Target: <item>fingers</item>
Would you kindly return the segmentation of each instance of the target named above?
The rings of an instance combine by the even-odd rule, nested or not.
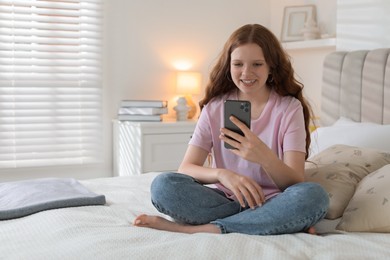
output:
[[[234,139],[231,139],[234,137],[229,137],[231,136],[224,133],[219,136],[220,140],[228,144],[232,147],[236,149],[238,149],[240,144],[241,144],[240,142]]]
[[[262,203],[261,196],[257,193],[251,194],[247,189],[243,188],[244,189],[240,189],[236,194],[235,192],[236,197],[239,202],[241,206],[241,207],[245,208],[248,206],[252,209],[254,209],[259,206],[262,206],[263,202]]]
[[[239,120],[233,116],[228,117],[244,134],[244,136],[228,129],[226,128],[221,128],[221,131],[222,135],[220,135],[220,139],[235,148],[238,149],[240,144],[245,141],[247,135],[248,137],[251,132],[250,129],[243,123]]]
[[[232,122],[245,134],[243,135],[247,135],[248,132],[250,132],[250,130],[245,124],[235,117],[234,116],[230,116],[229,118],[231,122]]]
[[[265,201],[265,197],[261,187],[255,181],[249,188],[250,193],[252,200],[252,204],[249,204],[249,201],[248,203],[251,208],[258,206],[261,206]]]
[[[254,180],[249,177],[237,174],[228,170],[223,170],[218,176],[218,181],[231,191],[232,191],[237,200],[244,209],[248,206],[253,209],[258,206],[261,206],[265,201],[265,197],[262,189],[260,185]]]
[[[261,190],[260,191],[256,189],[252,188],[252,190],[249,190],[248,188],[247,192],[244,196],[247,202],[249,207],[253,209],[257,207],[257,206],[261,206],[264,203],[263,194]]]
[[[246,204],[244,200],[244,197],[243,197],[241,192],[237,189],[238,190],[232,190],[235,196],[243,209],[244,208],[246,207]]]
[[[249,207],[253,209],[258,206],[261,206],[264,202],[265,198],[261,188],[256,182],[250,182],[247,181],[236,187],[236,189],[232,191],[235,195],[241,206],[245,208],[246,207],[245,200]]]
[[[220,130],[224,137],[228,139],[230,139],[228,137],[235,139],[234,140],[240,141],[240,139],[243,139],[243,136],[240,134],[226,128],[221,128]],[[226,136],[228,136],[227,138]]]
[[[224,128],[222,128],[221,131],[222,134],[219,136],[220,140],[228,144],[237,149],[238,149],[240,144],[245,140],[245,137],[244,137],[237,133],[228,129]]]

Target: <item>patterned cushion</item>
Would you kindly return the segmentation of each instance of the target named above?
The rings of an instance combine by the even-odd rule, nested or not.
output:
[[[306,164],[305,177],[306,181],[315,182],[321,184],[324,189],[329,193],[330,201],[330,206],[326,218],[329,219],[335,219],[341,217],[343,213],[354,193],[357,185],[362,179],[370,173],[379,169],[385,165],[390,163],[390,153],[368,148],[362,148],[343,145],[334,145],[324,150],[311,158]]]
[[[366,232],[390,232],[390,186],[390,164],[389,164],[374,172],[365,177],[359,184],[343,215],[341,220],[337,227],[337,229],[345,231]]]

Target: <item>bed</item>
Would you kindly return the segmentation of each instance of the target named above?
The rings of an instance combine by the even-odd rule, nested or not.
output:
[[[390,71],[389,48],[369,51],[336,52],[327,56],[324,63],[321,126],[312,134],[313,140],[310,159],[307,163],[306,176],[308,180],[320,182],[329,192],[331,199],[331,208],[326,218],[316,225],[319,236],[302,233],[272,236],[257,236],[238,234],[181,234],[136,227],[132,225],[134,218],[141,213],[161,215],[150,203],[149,186],[158,171],[139,175],[78,181],[82,186],[96,194],[104,195],[106,204],[53,209],[41,211],[21,217],[0,221],[0,259],[301,259],[390,259],[390,251],[390,193],[387,188],[390,183],[390,130]]]

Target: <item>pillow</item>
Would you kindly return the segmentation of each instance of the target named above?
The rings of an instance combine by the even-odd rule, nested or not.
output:
[[[344,231],[357,232],[390,232],[390,188],[389,190],[390,182],[390,164],[389,164],[374,172],[365,177],[359,184],[354,195],[353,196],[346,209],[339,224],[337,225],[336,229]]]
[[[371,148],[390,152],[390,125],[382,125],[371,123],[365,123],[355,122],[346,118],[340,118],[336,123],[328,127],[320,127],[313,131],[311,135],[310,157],[335,144],[343,144],[353,146]]]
[[[378,125],[378,124],[370,122],[357,122],[349,118],[341,116],[333,125],[334,126],[355,126],[362,125],[360,126],[373,125]]]
[[[385,165],[390,163],[390,153],[368,148],[361,148],[343,145],[334,145],[324,150],[308,160],[305,166],[305,180],[318,183],[329,193],[330,203],[326,219],[335,219],[341,217],[343,213],[354,193],[357,185],[366,175],[379,169]]]

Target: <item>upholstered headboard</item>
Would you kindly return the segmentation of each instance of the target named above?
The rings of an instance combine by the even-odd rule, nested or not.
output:
[[[327,126],[332,124],[341,116],[350,118],[358,122],[372,122],[380,124],[390,124],[390,48],[382,49],[355,51],[347,52],[337,51],[326,56],[323,67],[323,77],[320,121],[322,126]]]

